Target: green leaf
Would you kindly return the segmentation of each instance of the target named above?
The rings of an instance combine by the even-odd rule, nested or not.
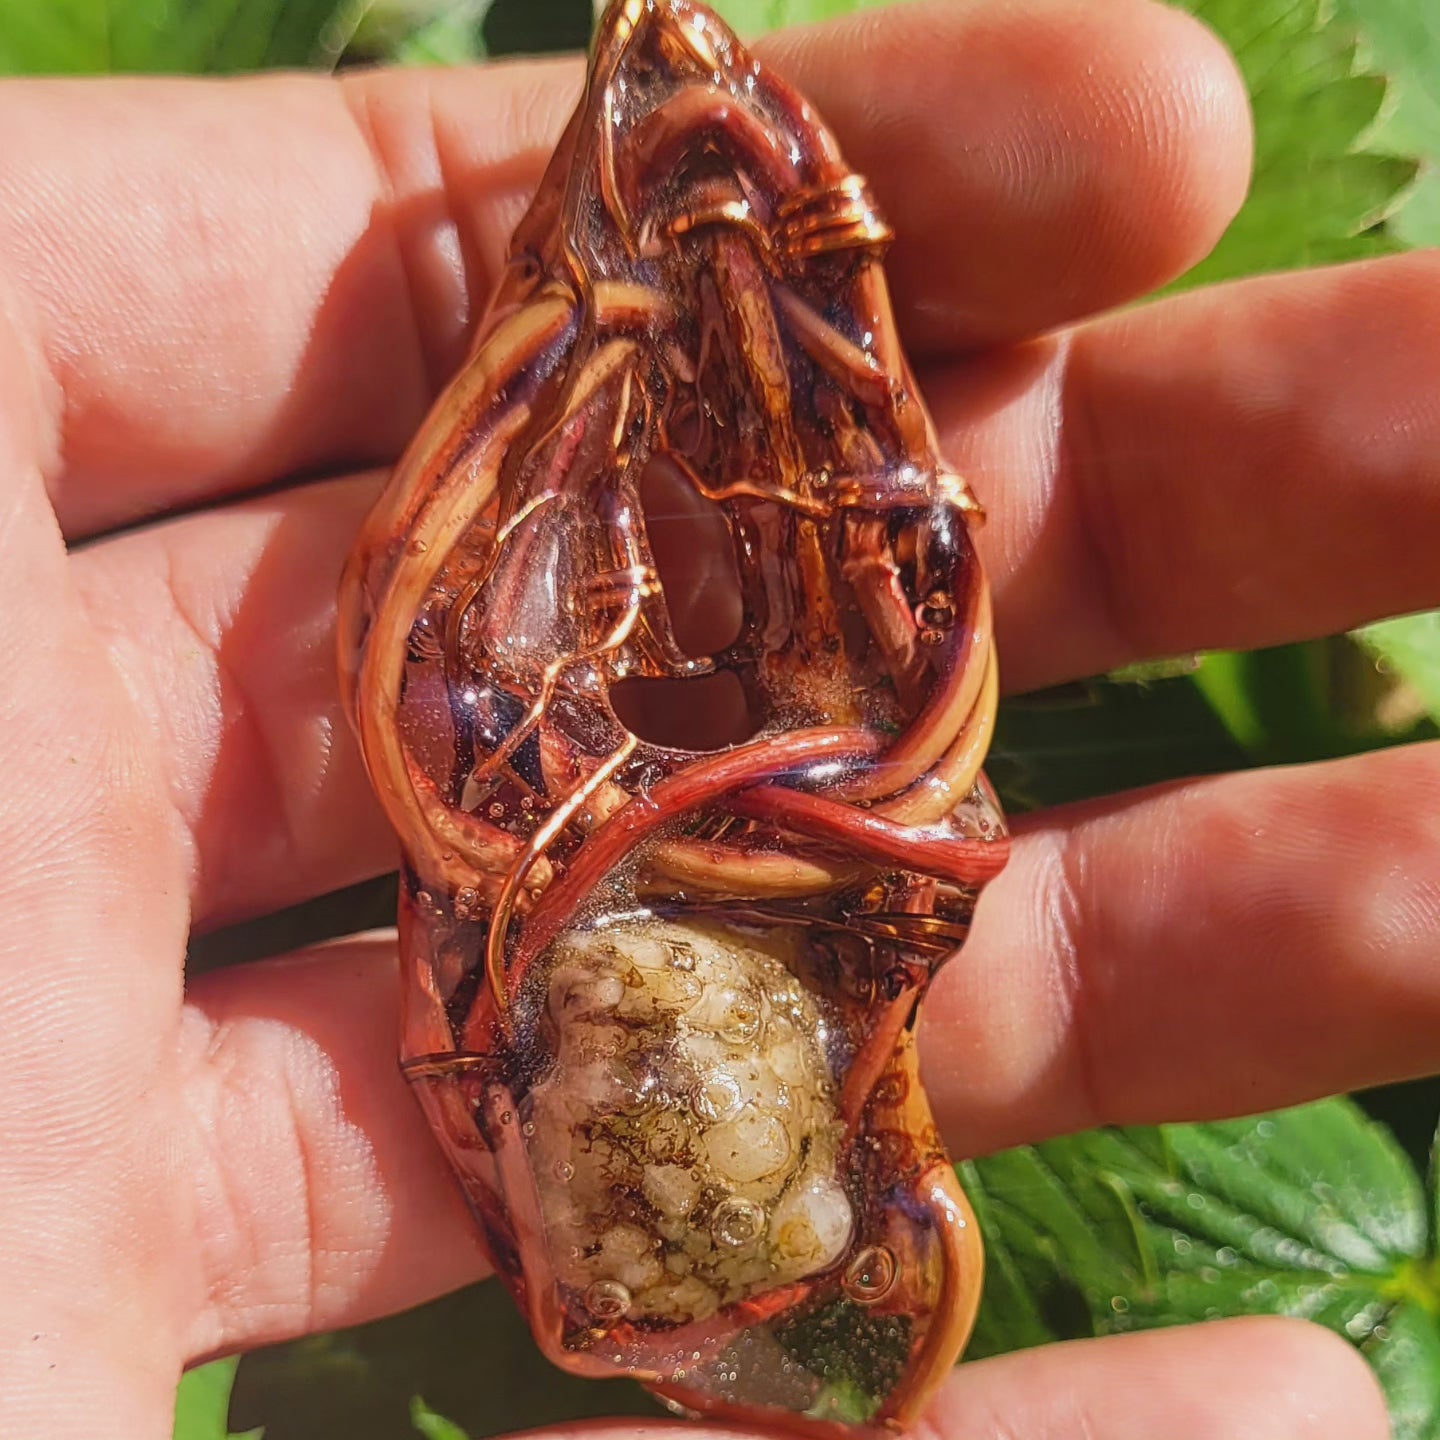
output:
[[[327,28],[337,22],[341,0],[191,0],[183,6],[167,0],[5,0],[0,5],[0,74],[37,74],[130,72],[211,73],[310,64],[322,56]]]
[[[1418,624],[1374,627],[1376,631],[1242,653],[1224,652],[1204,656],[1193,682],[1252,763],[1285,764],[1335,757],[1435,734],[1421,690],[1428,684],[1432,695],[1440,692],[1440,634]]]
[[[173,1440],[260,1440],[263,1430],[251,1430],[240,1436],[231,1435],[228,1426],[231,1393],[239,1358],[232,1357],[215,1361],[187,1372],[182,1378],[177,1393]]]
[[[1247,755],[1188,677],[1141,684],[1097,681],[1003,701],[987,769],[1009,809],[1022,810],[1088,798],[1181,776],[1223,772],[1248,763]]]
[[[990,1272],[970,1358],[1040,1343],[1247,1313],[1283,1314],[1311,1319],[1351,1339],[1373,1364],[1390,1400],[1397,1435],[1428,1436],[1440,1413],[1440,1296],[1431,1244],[1430,1206],[1413,1166],[1384,1127],[1370,1121],[1349,1101],[1337,1100],[1246,1120],[1092,1132],[1006,1152],[960,1167],[987,1239]]]
[[[1396,1288],[1401,1297],[1374,1336],[1362,1343],[1361,1349],[1371,1361],[1385,1393],[1396,1440],[1434,1440],[1440,1433],[1440,1278],[1440,1260],[1433,1254],[1402,1272]],[[1432,1235],[1440,1235],[1440,1140],[1438,1135],[1430,1156],[1429,1195]]]
[[[1324,641],[1245,652],[1221,652],[1205,656],[1195,676],[1195,683],[1225,725],[1254,761],[1262,763],[1290,763],[1331,757],[1355,750],[1359,738],[1342,724],[1333,705],[1329,682],[1329,647]]]
[[[753,36],[775,29],[818,22],[861,10],[876,8],[895,0],[717,0],[713,7],[741,36]]]
[[[410,1416],[413,1426],[425,1440],[470,1440],[465,1431],[451,1421],[430,1409],[422,1397],[416,1396],[411,1399]]]
[[[1136,661],[1111,672],[1105,678],[1113,684],[1149,685],[1160,681],[1193,676],[1200,667],[1203,659],[1198,653],[1151,660]]]
[[[1361,644],[1374,655],[1382,668],[1405,684],[1413,703],[1440,724],[1440,613],[1432,611],[1383,621],[1356,632]],[[1407,719],[1413,713],[1407,706],[1397,719]]]
[[[1308,651],[1300,647],[1282,647],[1273,657],[1279,665],[1264,665],[1261,652],[1219,652],[1205,657],[1194,681],[1234,737],[1253,757],[1266,758],[1287,739],[1294,742],[1298,726],[1311,730],[1319,705]],[[1281,728],[1281,737],[1273,733],[1276,724]]]
[[[457,5],[410,35],[398,45],[390,58],[400,64],[449,65],[472,63],[487,54],[481,26],[489,6],[486,0],[472,0],[472,3]]]
[[[1440,1431],[1440,1332],[1433,1315],[1417,1304],[1403,1303],[1396,1305],[1368,1338],[1359,1347],[1371,1364],[1386,1396],[1394,1440],[1433,1440]]]
[[[453,65],[477,62],[488,54],[483,28],[494,0],[371,0],[352,16],[352,29],[343,53],[346,62],[372,62],[411,65]]]
[[[1387,80],[1359,66],[1354,28],[1331,19],[1318,0],[1186,0],[1186,7],[1216,30],[1231,48],[1248,85],[1255,121],[1255,168],[1250,197],[1211,255],[1176,283],[1179,288],[1268,271],[1384,253],[1399,248],[1396,238],[1380,224],[1399,206],[1419,167],[1411,152],[1371,146],[1367,135],[1385,100]]]
[[[1387,74],[1392,79],[1392,103],[1369,141],[1375,148],[1424,156],[1430,162],[1405,205],[1390,224],[1395,234],[1407,246],[1440,244],[1440,173],[1433,162],[1440,157],[1440,12],[1434,5],[1408,0],[1337,0],[1337,11],[1357,28],[1362,41],[1361,52],[1366,61]]]

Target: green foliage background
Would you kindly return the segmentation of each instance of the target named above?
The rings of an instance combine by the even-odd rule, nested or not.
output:
[[[1092,1132],[965,1163],[962,1169],[990,1245],[990,1275],[972,1357],[1073,1337],[1238,1313],[1283,1313],[1308,1317],[1345,1335],[1370,1359],[1386,1389],[1398,1440],[1440,1440],[1440,1259],[1436,1255],[1436,1188],[1420,1179],[1440,1091],[1430,1083],[1228,1123]],[[1251,93],[1257,128],[1256,173],[1249,201],[1217,249],[1175,288],[1440,242],[1440,6],[1418,0],[1185,0],[1235,51]],[[1055,803],[1182,775],[1331,756],[1435,734],[1440,714],[1440,615],[1389,620],[1356,635],[1250,653],[1192,657],[1006,703],[991,768],[1013,808]],[[398,1318],[205,1366],[186,1377],[177,1406],[175,1440],[224,1440],[233,1426],[263,1426],[270,1440],[413,1435],[458,1440],[579,1416],[650,1413],[651,1404],[635,1386],[585,1383],[556,1373],[540,1359],[506,1297],[493,1284],[461,1292]],[[592,20],[586,0],[0,0],[0,73],[229,72],[277,66],[473,62],[489,55],[582,47]],[[380,883],[197,942],[192,966],[230,963],[389,918],[394,894]],[[876,0],[723,0],[718,7],[747,35],[871,6]]]

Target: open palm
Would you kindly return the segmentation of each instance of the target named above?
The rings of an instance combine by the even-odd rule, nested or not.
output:
[[[467,1217],[395,1067],[394,941],[376,935],[182,984],[188,931],[282,906],[389,868],[394,851],[340,714],[332,667],[335,581],[379,479],[450,372],[581,80],[576,62],[453,73],[222,82],[8,82],[0,87],[0,1128],[0,1435],[161,1440],[185,1362],[414,1304],[484,1272]],[[1162,284],[1205,254],[1242,200],[1250,160],[1244,92],[1223,50],[1195,23],[1148,0],[1020,0],[992,7],[917,6],[772,40],[762,51],[824,110],[900,233],[890,266],[901,324],[948,451],[992,516],[983,536],[1009,689],[1048,684],[1146,657],[1312,636],[1440,601],[1440,264],[1427,254],[1252,281],[1089,320]],[[1209,779],[1039,815],[1021,826],[1011,866],[985,895],[965,957],[937,981],[922,1032],[928,1086],[953,1148],[966,1154],[1090,1125],[1239,1113],[1430,1070],[1440,1064],[1440,753],[1416,747],[1311,767]],[[1343,1341],[1301,1324],[1257,1319],[1069,1345],[983,1362],[958,1371],[928,1421],[937,1437],[1381,1436],[1386,1420],[1369,1372]]]

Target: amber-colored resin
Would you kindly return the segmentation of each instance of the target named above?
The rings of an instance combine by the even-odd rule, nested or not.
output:
[[[904,1424],[954,1361],[972,1324],[981,1278],[980,1240],[920,1088],[912,1035],[917,1002],[937,967],[963,940],[980,887],[1005,863],[1005,825],[980,769],[995,714],[996,683],[987,592],[968,534],[975,501],[945,465],[897,339],[880,260],[891,234],[810,106],[745,52],[709,11],[686,0],[616,0],[601,23],[586,92],[524,221],[470,359],[430,415],[363,530],[342,588],[341,658],[349,705],[375,785],[402,842],[403,1065],[479,1219],[490,1254],[553,1360],[582,1375],[632,1374],[692,1410],[813,1430]],[[704,606],[679,603],[699,568],[710,576]]]

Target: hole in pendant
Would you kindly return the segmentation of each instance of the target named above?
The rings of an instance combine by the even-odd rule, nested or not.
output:
[[[610,687],[610,703],[621,724],[641,741],[667,748],[690,751],[714,751],[749,740],[760,728],[738,675],[723,669],[704,676],[676,678],[635,676],[620,681]]]
[[[743,595],[730,522],[721,506],[701,495],[683,472],[664,456],[654,456],[646,465],[640,479],[640,498],[648,537],[677,644],[691,658],[705,658],[725,650],[739,638],[743,622]]]

